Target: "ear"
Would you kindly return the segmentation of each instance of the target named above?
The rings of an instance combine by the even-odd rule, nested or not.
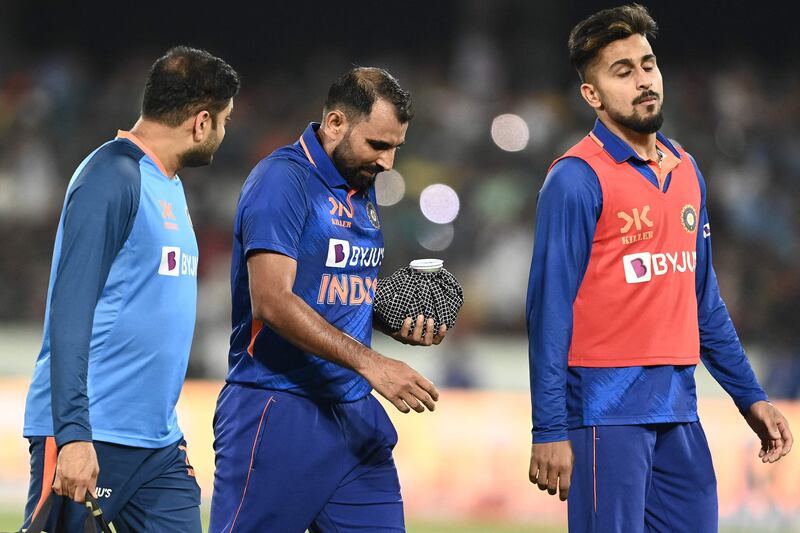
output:
[[[333,109],[327,113],[323,119],[323,123],[322,125],[331,139],[338,142],[347,131],[349,124],[346,115],[341,111],[337,109]]]
[[[595,85],[586,82],[581,84],[580,89],[581,95],[586,102],[593,108],[597,110],[602,109],[603,105],[599,92]]]
[[[212,129],[212,122],[210,113],[206,110],[203,110],[196,114],[193,120],[193,130],[192,132],[194,141],[201,142],[207,137]]]

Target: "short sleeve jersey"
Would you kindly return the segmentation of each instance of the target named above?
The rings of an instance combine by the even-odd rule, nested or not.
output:
[[[354,401],[367,395],[372,387],[357,373],[296,347],[265,324],[252,318],[247,259],[253,253],[269,252],[283,254],[298,261],[293,292],[336,328],[367,346],[371,344],[373,298],[377,284],[378,271],[384,255],[383,240],[374,187],[363,190],[351,189],[317,139],[318,124],[310,124],[297,142],[276,151],[257,164],[243,186],[235,217],[231,278],[232,300],[232,330],[227,381],[268,389],[281,390],[330,401]]]

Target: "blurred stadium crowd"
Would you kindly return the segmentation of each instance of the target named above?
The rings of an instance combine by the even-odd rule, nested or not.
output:
[[[577,94],[577,80],[568,67],[561,38],[547,59],[538,62],[558,75],[515,74],[517,55],[483,31],[463,31],[444,53],[433,53],[425,61],[398,54],[371,57],[370,63],[388,68],[414,96],[417,112],[393,172],[378,179],[386,250],[384,275],[418,257],[440,257],[465,286],[466,303],[456,328],[463,333],[525,335],[524,303],[532,243],[536,196],[551,161],[592,128],[593,115]],[[665,79],[665,132],[695,156],[708,184],[716,269],[724,296],[744,343],[761,353],[768,372],[760,376],[773,397],[800,397],[800,247],[800,74],[793,67],[766,67],[755,61],[704,63],[687,60],[661,63]],[[135,51],[100,70],[79,51],[60,50],[28,57],[0,52],[0,278],[0,323],[39,323],[43,315],[54,234],[66,185],[74,168],[90,150],[135,122],[145,72],[161,50]],[[308,122],[319,120],[327,86],[353,59],[334,48],[317,51],[295,68],[243,68],[243,86],[227,136],[211,167],[181,172],[200,246],[200,303],[197,334],[190,372],[193,377],[221,377],[229,328],[229,258],[233,216],[240,186],[255,163],[279,146],[296,140]],[[437,183],[449,186],[430,189],[420,207],[422,190]],[[521,55],[546,53],[531,49]]]

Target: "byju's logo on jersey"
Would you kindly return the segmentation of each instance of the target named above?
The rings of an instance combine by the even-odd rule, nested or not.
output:
[[[180,273],[179,264],[181,252],[179,247],[164,246],[162,249],[162,257],[158,273],[165,276],[179,276]]]
[[[671,273],[694,273],[696,268],[696,251],[680,251],[678,252],[655,253],[645,252],[627,255],[623,257],[623,264],[626,282],[630,284],[648,282],[655,276],[661,276]]]
[[[623,262],[626,280],[627,283],[640,283],[649,281],[652,277],[651,260],[651,254],[647,252],[627,255],[623,257]]]
[[[351,244],[345,240],[330,238],[326,264],[327,267],[344,268],[348,266],[355,267],[380,267],[384,254],[384,248],[372,247],[363,247]]]
[[[329,241],[329,246],[326,266],[329,267],[342,268],[346,266],[350,253],[350,243],[345,240],[335,239],[331,238]]]
[[[159,275],[177,277],[181,275],[196,277],[198,264],[198,256],[182,253],[180,247],[167,246],[163,246],[161,261],[158,272]]]

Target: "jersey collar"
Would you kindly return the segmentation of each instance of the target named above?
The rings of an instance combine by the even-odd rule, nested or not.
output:
[[[164,176],[170,179],[174,179],[175,175],[170,176],[161,161],[149,147],[143,143],[143,141],[129,131],[119,130],[118,129],[116,138],[120,139],[125,139],[131,142],[144,152],[153,162]]]
[[[320,143],[316,133],[321,124],[312,122],[303,133],[298,142],[303,150],[307,159],[314,165],[330,186],[337,187],[344,187],[349,189],[350,187],[346,181],[341,175],[334,165],[330,157]]]
[[[594,138],[617,163],[622,163],[632,158],[641,163],[647,163],[624,141],[607,128],[599,118],[597,118],[591,134]],[[662,133],[656,132],[657,147],[663,151],[667,150],[673,154],[678,161],[682,160],[680,154],[670,141]]]

